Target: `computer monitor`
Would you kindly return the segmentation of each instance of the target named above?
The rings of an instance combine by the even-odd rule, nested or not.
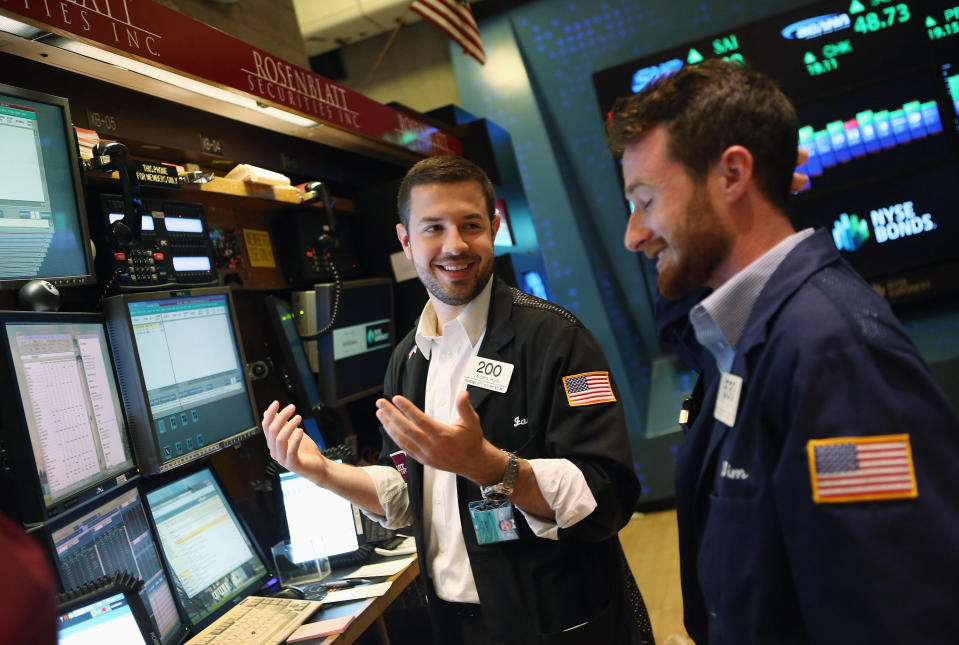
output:
[[[317,374],[317,385],[321,400],[326,406],[336,406],[380,391],[395,342],[393,303],[393,281],[388,278],[371,279],[342,282],[339,287],[333,283],[316,284],[312,291],[293,292],[294,319],[301,338],[310,338],[329,324],[332,313],[336,311],[332,329],[315,340],[304,340],[304,346],[312,368]],[[338,306],[336,302],[337,289],[340,293]]]
[[[68,610],[62,607],[58,620],[58,645],[102,645],[108,643],[121,643],[125,645],[149,645],[124,593],[105,592],[102,598],[95,600],[86,599],[80,604]]]
[[[145,582],[139,594],[162,645],[178,642],[183,637],[184,627],[176,608],[172,592],[146,517],[138,489],[129,485],[106,494],[108,498],[98,506],[86,512],[78,508],[77,515],[65,516],[50,524],[47,531],[52,546],[56,568],[64,589],[72,589],[118,571],[129,572]]]
[[[162,552],[173,576],[177,601],[193,630],[202,629],[242,599],[259,591],[271,578],[254,543],[228,501],[210,469],[204,468],[157,487],[146,494],[151,518],[159,535]]]
[[[292,310],[285,301],[275,296],[266,296],[265,301],[266,312],[272,339],[273,357],[274,366],[279,373],[285,387],[303,420],[301,424],[304,430],[314,441],[320,450],[324,450],[329,442],[322,434],[317,420],[313,414],[321,405],[320,397],[317,390],[315,377],[310,368],[308,360],[294,322]]]
[[[97,314],[40,312],[0,312],[0,387],[6,394],[6,404],[0,407],[0,436],[3,446],[2,455],[7,467],[0,469],[0,478],[5,492],[2,502],[11,514],[26,523],[44,521],[127,480],[137,474],[133,452],[129,443],[102,316]]]
[[[37,92],[0,84],[0,176],[0,289],[17,289],[31,279],[43,278],[58,286],[91,284],[95,281],[88,233],[76,140],[66,99]]]
[[[279,476],[282,505],[292,549],[292,555],[295,562],[304,562],[312,557],[313,541],[320,537],[327,557],[355,552],[362,544],[356,527],[362,527],[359,511],[349,501],[295,473],[282,471]]]
[[[109,335],[131,433],[140,467],[148,473],[166,471],[251,437],[259,431],[233,304],[228,288],[213,287],[199,289],[128,294],[103,299]]]

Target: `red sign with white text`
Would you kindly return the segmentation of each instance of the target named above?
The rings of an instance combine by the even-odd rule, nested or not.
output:
[[[26,16],[57,31],[71,34],[132,54],[141,59],[245,92],[280,108],[287,107],[330,125],[393,144],[425,155],[462,153],[460,143],[456,137],[385,106],[359,93],[285,61],[222,32],[150,0],[0,0],[0,9]]]

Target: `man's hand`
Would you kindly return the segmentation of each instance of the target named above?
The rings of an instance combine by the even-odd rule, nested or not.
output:
[[[407,455],[425,465],[467,477],[479,485],[486,485],[500,481],[506,466],[506,455],[484,438],[478,415],[469,402],[468,393],[464,391],[457,396],[456,404],[460,417],[450,425],[439,423],[428,416],[405,397],[397,395],[393,397],[392,402],[382,398],[376,401],[378,418],[389,435]]]
[[[291,404],[279,411],[279,401],[275,401],[265,410],[261,423],[271,457],[285,468],[319,483],[325,480],[327,460],[321,453],[316,444],[299,426],[302,418],[299,414],[294,416],[295,406]]]

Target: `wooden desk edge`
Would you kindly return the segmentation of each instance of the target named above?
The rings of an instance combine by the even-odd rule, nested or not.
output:
[[[386,593],[381,596],[368,599],[364,604],[354,619],[343,633],[328,636],[324,640],[319,641],[320,645],[348,645],[352,643],[375,621],[380,618],[386,609],[419,574],[418,558],[414,555],[412,561],[402,570],[387,579],[392,584]]]

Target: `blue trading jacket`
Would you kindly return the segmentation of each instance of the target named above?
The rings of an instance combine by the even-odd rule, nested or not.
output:
[[[819,231],[795,248],[771,277],[756,304],[740,342],[731,372],[744,380],[733,428],[713,418],[719,380],[714,361],[697,346],[685,349],[702,363],[705,389],[699,413],[691,423],[677,464],[676,487],[686,628],[698,645],[739,645],[779,643],[959,643],[959,425],[943,393],[887,305],[839,256],[827,231]],[[918,497],[911,499],[817,503],[813,497],[813,467],[807,453],[808,441],[840,437],[865,437],[908,433]]]

